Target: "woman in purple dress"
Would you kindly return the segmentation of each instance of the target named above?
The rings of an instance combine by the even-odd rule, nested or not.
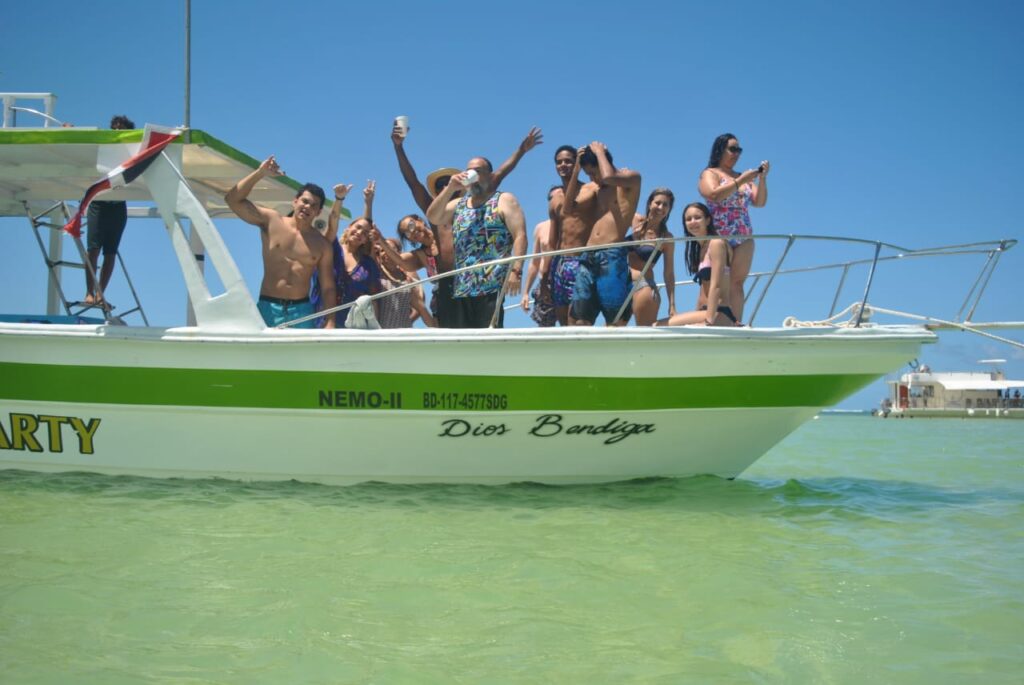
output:
[[[375,191],[375,181],[370,181],[364,190],[365,210],[364,215],[352,221],[338,239],[338,233],[342,202],[350,187],[340,183],[334,187],[335,201],[328,219],[328,227],[325,236],[332,244],[334,261],[333,266],[338,302],[332,305],[325,304],[324,308],[353,302],[361,295],[371,295],[381,292],[381,273],[373,254],[371,238],[373,234],[372,223],[372,204]],[[314,273],[310,296],[315,308],[320,309],[320,293],[318,281]],[[335,312],[336,327],[343,328],[350,309]],[[374,307],[376,314],[377,304],[375,300]]]

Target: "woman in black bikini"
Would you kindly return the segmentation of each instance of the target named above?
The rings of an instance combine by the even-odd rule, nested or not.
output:
[[[658,253],[647,272],[641,277],[645,265],[656,249],[654,245],[640,245],[630,248],[629,261],[634,288],[632,298],[632,308],[637,326],[650,326],[656,321],[660,302],[660,297],[654,277],[654,268],[660,258],[664,257],[663,275],[667,296],[669,317],[676,314],[675,300],[674,243],[668,242],[657,246]],[[634,220],[633,231],[628,240],[642,240],[672,237],[666,225],[674,203],[674,195],[669,188],[656,188],[648,197],[645,216],[637,215]]]
[[[655,325],[700,325],[733,326],[740,325],[729,306],[730,285],[729,272],[732,256],[732,248],[726,239],[719,237],[711,218],[711,211],[702,203],[691,203],[684,209],[683,216],[684,229],[687,236],[700,238],[712,236],[709,240],[693,241],[687,243],[685,259],[688,270],[701,287],[697,310],[678,314],[658,321]]]

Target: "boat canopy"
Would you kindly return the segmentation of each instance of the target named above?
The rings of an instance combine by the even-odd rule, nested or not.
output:
[[[56,128],[25,129],[0,129],[0,216],[27,216],[25,203],[34,206],[62,201],[79,202],[88,188],[106,173],[137,152],[143,137],[143,129],[123,130]],[[181,148],[181,170],[196,196],[211,217],[234,217],[224,201],[224,195],[240,179],[259,166],[259,161],[203,131],[194,129],[187,132],[189,142],[183,142],[184,136],[173,144]],[[286,176],[262,179],[248,197],[255,202],[285,214],[291,211],[291,201],[302,184]],[[150,192],[145,183],[133,183],[103,193],[98,199],[152,202]]]

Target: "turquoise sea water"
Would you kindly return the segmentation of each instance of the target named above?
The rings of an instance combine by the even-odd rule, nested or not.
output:
[[[710,477],[590,486],[437,486],[258,484],[0,472],[0,682],[7,683],[911,683],[1022,683],[1024,670],[1024,421],[894,420],[824,417],[800,429],[735,482]]]

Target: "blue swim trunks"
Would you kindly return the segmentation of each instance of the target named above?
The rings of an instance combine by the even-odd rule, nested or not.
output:
[[[571,316],[575,319],[591,322],[596,322],[598,314],[603,314],[606,322],[611,325],[624,302],[629,302],[618,321],[627,321],[631,313],[631,303],[632,285],[628,263],[628,248],[618,247],[585,253],[580,259],[580,268],[576,277],[571,306]]]
[[[549,267],[553,273],[552,286],[552,299],[555,306],[569,306],[572,300],[575,282],[580,268],[581,255],[562,255],[554,258],[553,262]]]
[[[308,298],[300,300],[291,300],[269,297],[260,295],[257,305],[258,309],[268,327],[275,327],[283,323],[316,313]],[[290,327],[306,329],[315,328],[316,319],[311,319],[300,324]]]

